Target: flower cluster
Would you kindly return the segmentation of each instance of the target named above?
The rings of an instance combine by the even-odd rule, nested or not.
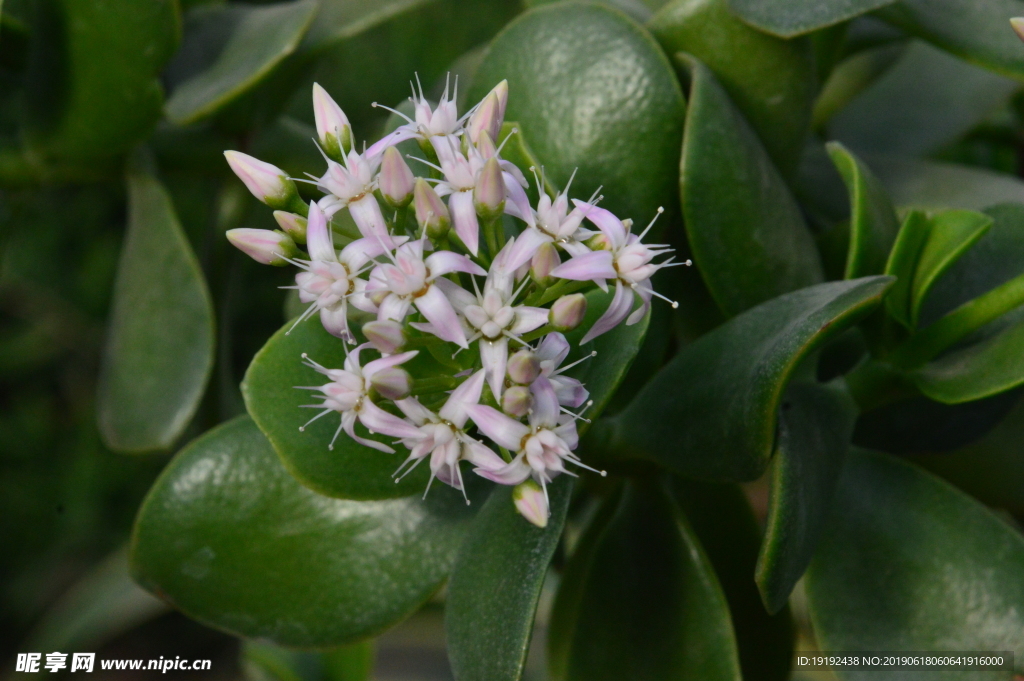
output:
[[[548,518],[547,483],[573,466],[591,470],[576,457],[578,409],[590,406],[584,384],[565,374],[570,345],[563,333],[582,324],[587,304],[585,288],[615,289],[609,307],[584,335],[583,344],[623,323],[634,324],[644,317],[654,295],[650,277],[672,261],[653,262],[671,249],[642,242],[649,228],[635,235],[631,223],[598,206],[599,197],[570,201],[567,188],[552,198],[537,178],[538,202],[532,205],[524,172],[501,155],[505,140],[500,143],[508,92],[504,81],[461,118],[447,88],[436,106],[414,89],[414,116],[360,154],[353,146],[351,125],[342,110],[318,84],[313,89],[315,121],[327,172],[307,180],[325,195],[306,206],[291,179],[280,169],[239,152],[225,152],[229,165],[255,196],[272,208],[281,230],[234,229],[226,234],[233,244],[262,264],[297,266],[295,290],[308,307],[296,325],[318,313],[322,327],[345,343],[347,358],[342,368],[326,368],[303,354],[303,359],[329,382],[313,388],[322,400],[314,420],[333,412],[342,418],[330,448],[343,430],[355,442],[390,453],[393,447],[357,434],[356,424],[400,442],[410,453],[395,474],[397,480],[429,458],[430,478],[464,491],[462,460],[487,480],[514,486],[516,508],[533,523],[544,527]],[[414,378],[403,366],[425,349],[449,369],[447,375]],[[424,175],[416,176],[396,145],[415,140],[424,157],[413,159]],[[345,232],[339,225],[346,209],[354,227]],[[370,351],[380,356],[363,364],[361,358]]]

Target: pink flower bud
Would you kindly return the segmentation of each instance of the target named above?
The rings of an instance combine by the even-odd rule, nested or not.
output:
[[[597,233],[586,241],[584,244],[594,251],[599,250],[610,250],[611,248],[610,243],[606,235],[602,233]]]
[[[370,381],[371,386],[375,389],[378,394],[387,399],[396,400],[403,399],[410,394],[411,386],[411,378],[408,372],[398,367],[391,367],[375,372]]]
[[[306,239],[307,219],[297,214],[278,210],[280,211],[274,211],[273,215],[278,224],[284,232],[290,236],[297,243],[302,244],[306,244]]]
[[[404,208],[412,201],[414,189],[414,176],[397,148],[389,147],[383,154],[379,183],[382,196],[389,205],[394,208]]]
[[[416,180],[414,188],[414,204],[417,221],[421,228],[425,228],[429,237],[434,238],[439,238],[445,235],[451,226],[450,214],[447,207],[431,186],[421,178]]]
[[[547,499],[542,488],[534,480],[530,479],[515,486],[512,494],[517,511],[530,522],[538,527],[543,528],[547,525],[549,514]]]
[[[486,131],[482,131],[476,142],[476,147],[477,151],[484,160],[488,160],[497,155],[497,148],[491,136]]]
[[[587,308],[587,299],[582,293],[576,293],[563,296],[555,301],[551,308],[549,315],[549,323],[557,330],[563,332],[569,331],[577,327],[583,321]]]
[[[1024,41],[1024,17],[1016,17],[1010,19],[1011,26],[1020,38]]]
[[[327,155],[337,161],[341,161],[343,156],[351,149],[352,136],[350,123],[343,111],[322,87],[314,82],[313,89],[313,105],[315,122],[318,135],[322,148]]]
[[[231,168],[255,197],[272,208],[286,209],[293,198],[297,198],[297,191],[293,181],[287,178],[285,172],[273,165],[237,151],[225,151],[224,154]]]
[[[549,286],[554,283],[554,278],[550,276],[552,271],[562,263],[556,247],[550,241],[542,244],[535,253],[531,261],[530,272],[531,276],[538,285],[543,286]]]
[[[295,258],[298,254],[298,249],[290,236],[278,231],[244,228],[228,230],[225,235],[232,244],[258,262],[269,265],[282,266],[288,264],[285,258]]]
[[[514,383],[525,385],[531,384],[540,374],[541,369],[539,360],[535,353],[528,349],[524,349],[517,352],[510,357],[508,361],[507,368],[508,375]]]
[[[485,219],[494,219],[502,214],[505,202],[505,183],[497,157],[491,157],[485,164],[478,178],[473,191],[474,205],[478,214]]]
[[[362,332],[370,343],[383,354],[391,355],[399,353],[406,343],[406,339],[402,324],[389,320],[369,322],[363,325]]]
[[[476,143],[480,135],[485,132],[493,139],[497,137],[501,129],[502,123],[502,115],[500,109],[500,103],[496,93],[492,90],[481,102],[467,124],[467,131],[471,141]]]
[[[532,404],[532,399],[529,389],[525,386],[513,386],[504,391],[501,401],[502,410],[507,414],[514,417],[519,418],[526,415]]]

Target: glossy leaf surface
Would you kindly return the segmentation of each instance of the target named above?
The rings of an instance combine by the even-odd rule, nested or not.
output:
[[[302,42],[302,50],[318,50],[330,46],[335,42],[350,38],[404,13],[430,3],[430,0],[321,0],[316,16]]]
[[[917,468],[883,454],[854,449],[847,459],[834,504],[835,509],[808,574],[807,585],[811,614],[819,644],[829,651],[898,650],[949,650],[1014,651],[1019,674],[1024,653],[1024,586],[1018,576],[1024,571],[1024,537],[969,497]],[[977,679],[977,670],[930,671],[928,677],[947,681]],[[885,681],[905,678],[905,670],[875,671],[870,676]]]
[[[317,10],[317,0],[301,0],[260,6],[220,6],[201,8],[190,19],[189,24],[195,37],[194,42],[186,40],[183,58],[189,58],[188,50],[210,50],[211,35],[227,34],[220,52],[197,72],[175,88],[166,105],[167,118],[180,125],[194,122],[216,112],[252,88],[264,78],[286,57],[294,52]],[[201,54],[191,58],[201,63],[205,55]]]
[[[132,540],[133,574],[142,585],[194,619],[241,636],[265,639],[285,646],[326,647],[352,642],[381,632],[412,613],[440,586],[449,572],[473,511],[454,490],[435,488],[424,503],[418,497],[385,501],[363,502],[325,498],[302,486],[282,468],[269,443],[248,417],[240,417],[203,435],[177,455],[155,484],[139,512]]]
[[[851,208],[850,229],[850,242],[844,275],[846,279],[850,279],[883,273],[900,225],[891,201],[880,182],[862,161],[839,143],[833,142],[827,145],[829,154],[848,188]]]
[[[981,210],[996,204],[1008,202],[1024,202],[1024,182],[1011,175],[959,164],[902,158],[893,156],[867,155],[865,160],[882,182],[897,206],[931,211],[951,208]]]
[[[793,589],[810,562],[825,525],[857,416],[856,405],[841,379],[829,384],[794,381],[787,390],[780,413],[777,450],[772,463],[771,495],[765,533],[757,565],[757,583],[766,606],[770,612],[776,612],[786,605]]]
[[[557,3],[530,10],[509,24],[492,43],[476,73],[467,101],[476,102],[503,78],[509,81],[509,100],[506,119],[522,122],[527,144],[535,152],[556,185],[564,186],[577,167],[572,194],[586,198],[602,184],[603,207],[645,225],[661,205],[670,215],[674,212],[678,166],[678,143],[681,139],[685,103],[673,69],[655,41],[644,29],[614,9],[581,3]]]
[[[607,421],[587,444],[607,448],[610,455],[620,450],[626,455],[653,461],[682,475],[713,480],[738,481],[757,479],[765,469],[775,444],[776,415],[786,384],[800,360],[856,322],[878,305],[893,279],[886,277],[873,277],[850,281],[825,283],[779,297],[738,316],[686,347],[664,367],[623,411]]]
[[[828,2],[821,2],[817,0],[729,0],[730,7],[746,22],[757,28],[782,37],[790,37],[803,34],[841,22],[893,2],[893,0],[832,0]]]
[[[551,559],[562,534],[572,490],[572,478],[563,474],[548,486],[551,515],[545,528],[537,528],[518,513],[513,502],[512,487],[502,486],[495,490],[481,510],[472,530],[460,549],[448,587],[445,615],[445,626],[449,657],[455,677],[462,681],[517,681],[521,678],[530,641],[538,601]]]
[[[711,71],[698,61],[686,57],[692,77],[681,163],[680,187],[683,212],[693,257],[712,295],[724,313],[734,315],[775,296],[819,282],[823,277],[819,255],[797,204],[753,130],[738,111]]]
[[[213,363],[213,309],[203,274],[175,214],[168,194],[156,179],[138,172],[128,175],[129,208],[128,229],[120,259],[98,391],[97,417],[104,440],[113,450],[134,452],[170,448],[182,433],[200,403]]]
[[[675,0],[661,9],[648,26],[669,55],[683,52],[693,55],[712,70],[733,101],[757,133],[769,155],[785,175],[791,175],[797,166],[809,126],[813,100],[816,93],[813,57],[809,40],[783,40],[752,28],[738,19],[730,10],[724,0]]]
[[[581,544],[590,544],[589,550],[575,554],[573,560],[586,559],[587,565],[569,564],[566,574],[583,581],[577,599],[557,598],[554,617],[562,624],[563,645],[552,648],[552,669],[554,679],[594,681],[628,679],[640,681],[663,681],[673,679],[740,680],[740,670],[728,606],[711,565],[679,509],[657,485],[642,486],[630,483],[620,498],[609,501],[618,505],[609,521],[592,527],[599,536],[581,539]],[[558,612],[572,606],[575,612]]]

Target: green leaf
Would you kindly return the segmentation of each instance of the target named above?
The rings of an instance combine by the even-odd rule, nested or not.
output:
[[[844,276],[848,279],[883,273],[900,225],[891,201],[879,181],[862,161],[838,142],[832,142],[826,145],[833,162],[840,173],[849,191],[851,208],[850,241]]]
[[[551,515],[545,528],[535,527],[517,512],[512,497],[513,487],[504,486],[494,491],[480,512],[472,530],[460,549],[449,585],[445,613],[445,627],[449,658],[455,675],[461,681],[517,681],[521,678],[531,637],[536,609],[549,564],[562,534],[571,495],[572,483],[570,476],[562,476],[548,486]]]
[[[886,310],[891,317],[908,327],[912,327],[911,312],[913,301],[913,285],[915,271],[922,251],[928,239],[930,225],[926,214],[913,210],[905,218],[889,256],[885,273],[896,277],[896,281],[885,301]]]
[[[648,26],[668,54],[683,52],[693,55],[710,69],[758,135],[768,153],[785,176],[790,176],[796,169],[809,128],[812,106],[816,94],[815,69],[810,42],[805,39],[787,41],[755,30],[734,16],[724,0],[675,0],[661,9]]]
[[[669,220],[675,212],[678,145],[681,140],[685,103],[672,67],[653,38],[646,31],[618,11],[601,6],[579,3],[555,3],[530,10],[508,25],[492,43],[476,73],[467,101],[476,102],[501,80],[508,79],[510,92],[506,119],[522,122],[524,137],[555,184],[563,187],[577,167],[572,193],[586,198],[602,185],[603,205],[622,217],[645,223],[654,217],[658,206],[665,206]]]
[[[900,41],[867,46],[851,54],[833,67],[829,73],[815,102],[811,126],[816,130],[824,129],[833,116],[873,84],[889,69],[900,60],[907,47],[906,41]]]
[[[302,50],[319,50],[346,39],[354,37],[402,14],[429,4],[434,0],[321,0],[317,14],[301,44]]]
[[[857,416],[856,405],[841,379],[828,384],[795,381],[787,390],[780,413],[777,451],[772,464],[771,494],[765,532],[756,570],[757,583],[768,611],[777,612],[787,604],[792,590],[807,568],[823,531]]]
[[[781,37],[788,38],[833,25],[891,3],[894,0],[832,0],[828,2],[817,0],[729,0],[730,7],[739,17],[756,28]]]
[[[873,277],[850,281],[830,282],[787,294],[745,312],[687,346],[648,383],[627,408],[592,431],[586,444],[612,456],[621,451],[623,455],[652,461],[684,476],[723,481],[756,480],[766,468],[775,444],[776,416],[786,386],[799,361],[847,329],[876,307],[893,280],[889,277]]]
[[[814,629],[822,649],[832,651],[899,650],[947,650],[1014,651],[1019,674],[1024,653],[1024,583],[1019,579],[1024,569],[1024,539],[996,516],[958,491],[913,466],[882,454],[853,450],[847,460],[834,503],[834,511],[807,576],[807,591]],[[875,670],[870,678],[886,681],[907,678],[904,670]],[[943,680],[977,679],[980,672],[955,670],[940,674]]]
[[[1024,383],[1024,364],[1021,359],[1024,348],[1024,320],[1020,319],[994,336],[964,348],[950,352],[929,363],[910,375],[923,394],[934,400],[948,404],[956,404],[980,399],[1004,392]]]
[[[174,212],[169,196],[157,179],[136,171],[128,174],[129,211],[128,230],[122,250],[114,292],[105,351],[99,379],[97,412],[100,431],[108,447],[119,451],[134,452],[171,448],[197,409],[212,368],[214,338],[212,305],[202,272]]]
[[[116,156],[130,149],[149,133],[159,118],[163,97],[157,76],[178,45],[181,30],[177,4],[172,0],[157,0],[141,3],[134,0],[110,0],[101,3],[76,0],[42,0],[54,23],[36,26],[32,33],[35,49],[46,53],[46,58],[39,61],[44,71],[30,73],[29,121],[32,129],[29,142],[33,163],[50,161],[85,164],[96,158]]]
[[[917,156],[933,152],[974,128],[1008,99],[1020,87],[1020,83],[967,63],[925,43],[913,41],[897,63],[839,112],[828,124],[828,134],[859,152]]]
[[[682,153],[680,184],[682,206],[693,257],[714,299],[725,314],[733,315],[781,294],[817,283],[823,278],[819,255],[799,207],[757,137],[709,69],[695,59],[684,57],[691,71],[692,80]]]
[[[712,567],[683,515],[658,484],[629,483],[623,494],[605,501],[616,506],[608,523],[593,524],[580,543],[589,550],[575,553],[566,571],[566,579],[580,580],[580,587],[570,586],[569,597],[557,596],[553,618],[560,626],[560,642],[551,649],[551,676],[558,681],[647,680],[702,679],[706,681],[740,680],[740,670],[728,606]]]
[[[240,636],[264,639],[285,646],[320,648],[350,643],[381,632],[411,614],[440,586],[449,572],[472,515],[457,491],[436,487],[424,502],[418,498],[365,502],[325,498],[305,488],[284,470],[267,441],[248,417],[240,417],[203,435],[178,454],[158,479],[139,511],[132,539],[132,571],[138,582],[194,619]]]
[[[247,681],[367,681],[372,673],[375,652],[373,642],[369,640],[323,652],[304,652],[286,649],[263,642],[245,641],[242,645],[241,657],[242,667]]]
[[[897,206],[932,211],[953,208],[972,210],[981,210],[996,204],[1008,202],[1024,202],[1024,182],[1011,175],[957,164],[910,159],[892,156],[866,155],[865,160],[885,186]]]
[[[757,679],[761,681],[785,681],[789,679],[794,645],[795,631],[789,609],[785,608],[776,615],[769,615],[764,606],[753,577],[761,540],[761,530],[743,490],[735,483],[706,483],[674,477],[672,481],[672,496],[685,513],[712,565],[729,604],[744,679]]]
[[[345,343],[324,330],[317,317],[295,325],[294,321],[287,322],[253,358],[242,384],[242,391],[248,411],[278,453],[285,467],[304,485],[323,495],[349,499],[383,499],[401,497],[420,492],[425,487],[429,473],[426,468],[412,472],[396,484],[392,476],[406,455],[384,453],[362,445],[343,434],[335,441],[333,450],[328,447],[338,427],[338,419],[331,416],[316,420],[302,431],[298,430],[316,413],[299,407],[310,402],[307,391],[294,390],[294,386],[321,385],[325,379],[302,362],[303,353],[327,368],[342,367],[346,356]],[[390,443],[393,437],[371,436],[382,442]]]
[[[223,5],[196,8],[190,15],[184,44],[179,59],[178,70],[193,72],[175,88],[166,105],[167,117],[179,126],[191,123],[213,114],[256,86],[283,60],[294,52],[317,11],[317,0],[299,0],[259,6]],[[221,48],[209,56],[213,45]]]
[[[1024,54],[1021,50],[1021,43],[1010,26],[1009,19],[1022,15],[1022,3],[1018,0],[902,0],[879,11],[876,15],[910,34],[917,36],[967,60],[1007,76],[1019,79],[1024,78]]]

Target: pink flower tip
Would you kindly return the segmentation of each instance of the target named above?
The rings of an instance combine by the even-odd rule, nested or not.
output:
[[[379,187],[384,198],[393,208],[404,208],[412,201],[414,192],[415,183],[413,174],[397,148],[389,147],[383,155],[379,180]]]
[[[306,244],[307,218],[297,214],[285,211],[274,211],[273,216],[281,229],[297,243],[302,244]]]
[[[313,104],[315,123],[320,142],[325,153],[330,157],[338,161],[351,150],[352,142],[351,127],[349,121],[341,108],[319,84],[313,83]]]
[[[254,196],[262,202],[274,208],[287,208],[291,199],[297,196],[297,191],[292,180],[288,179],[284,171],[275,166],[243,153],[229,150],[224,152],[225,157],[232,170],[239,177]]]
[[[292,238],[282,232],[247,228],[240,228],[227,231],[226,236],[233,245],[260,263],[269,265],[282,266],[288,264],[286,258],[295,258],[298,254],[298,250]]]
[[[516,485],[513,491],[513,498],[517,511],[530,522],[541,529],[547,526],[549,515],[549,509],[546,496],[542,488],[531,479]]]
[[[383,354],[390,355],[400,353],[406,342],[406,338],[402,324],[391,320],[367,322],[362,328],[362,332],[370,343]]]
[[[559,331],[565,332],[576,328],[581,324],[585,316],[587,308],[587,298],[580,292],[563,296],[555,301],[551,308],[549,315],[549,323]]]

